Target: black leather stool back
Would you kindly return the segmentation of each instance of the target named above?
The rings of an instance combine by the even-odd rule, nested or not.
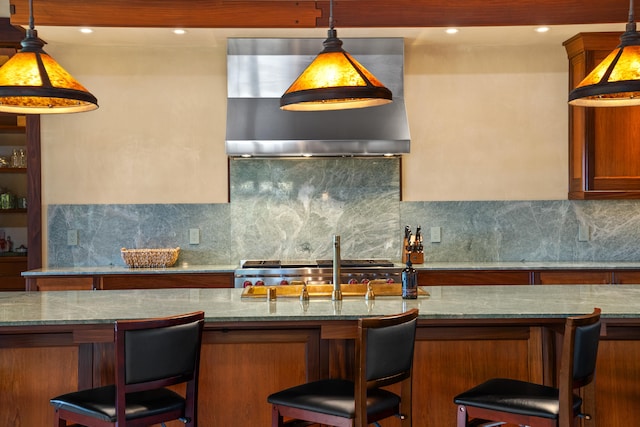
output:
[[[506,423],[536,427],[576,427],[580,416],[590,418],[583,410],[583,399],[575,390],[590,385],[592,389],[595,376],[596,364],[601,325],[600,318],[601,310],[597,307],[591,314],[566,318],[562,347],[561,364],[556,386],[551,386],[513,379],[495,378],[488,380],[456,396],[453,402],[457,404],[457,427],[488,425],[500,425]]]
[[[190,427],[197,427],[198,374],[202,334],[204,322],[204,311],[155,319],[125,320],[116,321],[114,329],[115,337],[115,384],[63,394],[50,400],[55,409],[55,426],[65,427],[68,421],[90,427],[144,427],[163,423],[172,420],[180,420]],[[166,387],[186,383],[186,392],[182,395]]]

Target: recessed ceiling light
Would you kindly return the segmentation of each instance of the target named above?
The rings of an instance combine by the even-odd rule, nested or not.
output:
[[[81,28],[79,31],[84,34],[88,34],[93,33],[93,30],[90,28]]]
[[[175,29],[173,30],[174,34],[181,35],[186,34],[186,30],[182,29]]]
[[[536,28],[535,31],[539,33],[545,33],[549,31],[550,29],[550,28],[545,26],[541,26]]]
[[[448,34],[455,34],[459,32],[460,31],[456,28],[448,28],[444,31]]]

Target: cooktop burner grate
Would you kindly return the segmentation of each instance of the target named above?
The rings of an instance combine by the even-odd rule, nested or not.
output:
[[[350,267],[392,267],[395,265],[393,263],[387,260],[358,260],[342,259],[340,263],[341,267],[349,268]],[[329,267],[333,266],[333,260],[317,260],[317,265],[320,267]]]
[[[280,268],[281,264],[279,260],[247,260],[242,265],[243,268]]]

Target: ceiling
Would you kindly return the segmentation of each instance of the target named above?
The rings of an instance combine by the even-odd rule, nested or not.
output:
[[[208,46],[226,43],[226,37],[326,37],[328,25],[328,1],[282,0],[197,0],[185,1],[163,0],[33,0],[36,30],[41,38],[52,44],[188,46]],[[623,31],[628,11],[628,0],[601,0],[597,1],[571,0],[458,0],[450,2],[438,0],[335,0],[334,17],[339,37],[404,37],[408,44],[521,45],[558,45],[579,32]],[[0,16],[10,17],[12,25],[28,23],[28,0],[0,0]],[[461,28],[459,33],[451,35],[443,31],[450,26]],[[534,30],[541,25],[548,25],[551,31],[541,34]],[[188,33],[179,36],[172,33],[173,28],[185,28]],[[95,31],[90,34],[80,34],[78,29],[87,26]]]
[[[81,34],[78,27],[53,27],[36,25],[39,36],[51,44],[131,46],[153,45],[167,47],[194,46],[213,46],[226,43],[227,37],[304,37],[325,38],[327,34],[325,29],[187,29],[185,35],[176,35],[168,28],[115,28],[109,27],[93,28],[94,32],[90,34]],[[379,28],[373,29],[337,28],[339,38],[362,37],[403,37],[407,43],[414,45],[529,45],[550,45],[561,46],[563,42],[580,32],[597,32],[620,31],[624,30],[624,23],[608,24],[553,26],[547,33],[537,33],[533,26],[493,27],[471,27],[461,28],[458,34],[449,35],[441,28]]]

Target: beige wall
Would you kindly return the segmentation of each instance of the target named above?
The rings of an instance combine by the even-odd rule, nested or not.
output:
[[[212,203],[227,201],[227,161],[224,148],[226,109],[226,45],[222,43],[208,48],[176,49],[121,47],[77,47],[65,46],[47,47],[47,51],[98,98],[100,109],[89,113],[42,117],[43,204],[60,204]]]
[[[227,160],[224,152],[226,89],[225,40],[214,40],[210,46],[185,49],[55,45],[47,46],[46,50],[97,96],[101,109],[89,113],[42,117],[43,204],[158,203],[223,203],[227,201]],[[532,47],[481,46],[477,47],[414,45],[407,41],[405,93],[412,137],[411,153],[403,159],[404,200],[464,200],[565,199],[567,190],[567,60],[562,46]]]
[[[404,163],[404,200],[510,200],[565,199],[567,195],[568,155],[567,82],[567,60],[562,45],[553,47],[473,47],[452,46],[444,47],[424,46],[408,47],[406,61],[406,94],[412,140],[411,152]]]

